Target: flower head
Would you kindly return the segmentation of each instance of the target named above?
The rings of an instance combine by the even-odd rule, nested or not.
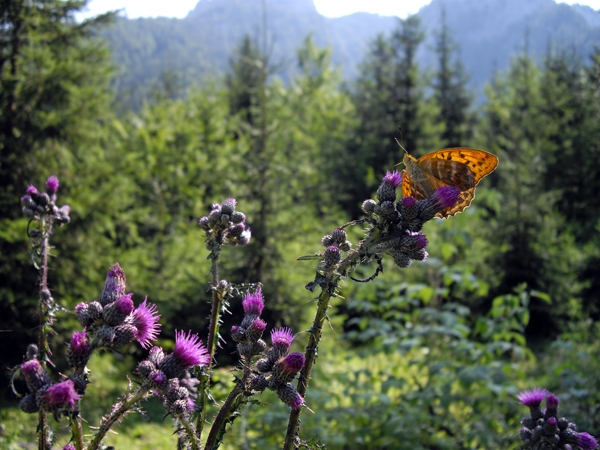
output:
[[[72,380],[69,379],[49,387],[44,393],[44,399],[47,405],[51,407],[56,407],[69,405],[74,407],[75,401],[79,400],[82,396],[75,391],[74,384]]]
[[[576,440],[578,446],[585,450],[594,450],[598,448],[598,444],[595,438],[586,432],[578,433]]]
[[[540,403],[545,399],[549,392],[545,389],[535,387],[531,390],[526,390],[522,392],[517,395],[517,399],[521,402],[522,405],[530,407],[539,407]]]
[[[394,189],[402,183],[402,176],[396,169],[395,171],[390,173],[388,170],[385,175],[382,182],[391,185]]]
[[[103,306],[120,298],[125,295],[126,281],[125,275],[119,264],[115,263],[112,268],[108,272],[103,290],[100,298],[100,302]]]
[[[406,208],[410,208],[415,206],[417,202],[415,198],[411,196],[407,196],[402,199],[402,205]]]
[[[258,316],[262,313],[264,306],[264,300],[262,290],[258,289],[253,293],[249,293],[245,294],[242,304],[244,311],[247,315]]]
[[[208,365],[209,361],[209,356],[208,351],[204,346],[197,334],[192,334],[190,330],[186,336],[185,332],[176,330],[175,335],[175,345],[173,354],[179,363],[187,368],[199,365]]]
[[[33,185],[28,185],[26,192],[30,195],[34,195],[38,193],[38,192],[37,188]]]
[[[57,177],[53,175],[47,179],[46,183],[46,187],[47,193],[51,196],[55,194],[59,186],[59,181]]]
[[[284,372],[296,374],[304,366],[305,362],[305,356],[301,353],[295,352],[289,354],[280,362],[282,369]]]
[[[442,210],[449,208],[456,204],[459,198],[461,190],[459,188],[452,186],[442,186],[435,191],[432,197],[435,202],[436,202],[439,209]]]
[[[158,322],[161,316],[158,313],[156,305],[152,304],[147,305],[147,298],[133,312],[133,324],[136,330],[134,333],[136,339],[142,347],[147,348],[151,346],[151,341],[156,340],[160,332],[159,328],[162,326]]]
[[[273,329],[271,332],[271,336],[272,344],[275,345],[285,346],[285,347],[289,348],[295,337],[291,329],[284,327],[283,328]]]
[[[70,349],[74,354],[81,355],[87,354],[90,350],[90,343],[88,339],[85,330],[81,332],[74,332],[70,344]]]
[[[34,392],[43,386],[50,383],[50,378],[48,374],[44,369],[41,364],[37,359],[31,359],[20,365],[20,369],[25,378],[27,385],[31,392]]]

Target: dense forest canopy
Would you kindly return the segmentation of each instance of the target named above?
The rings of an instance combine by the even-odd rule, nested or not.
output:
[[[285,82],[277,75],[280,61],[270,51],[280,43],[248,33],[235,41],[223,75],[183,90],[186,74],[173,64],[133,110],[119,100],[115,86],[125,79],[113,66],[109,47],[101,36],[123,32],[123,23],[106,32],[111,14],[78,24],[73,15],[85,1],[42,0],[27,2],[11,0],[2,3],[0,38],[0,332],[0,365],[4,369],[20,364],[28,342],[35,342],[37,286],[19,201],[29,184],[40,184],[50,173],[60,177],[62,200],[71,206],[71,224],[56,231],[49,284],[57,301],[68,310],[99,295],[108,269],[118,260],[139,303],[146,295],[161,310],[164,341],[177,329],[206,330],[210,293],[206,289],[210,264],[197,222],[213,204],[234,196],[247,216],[253,235],[249,246],[224,252],[221,270],[232,283],[262,282],[267,304],[263,317],[271,326],[290,326],[298,333],[309,326],[311,295],[303,286],[314,277],[314,266],[295,258],[318,251],[322,235],[361,215],[361,202],[372,197],[384,174],[404,157],[396,139],[415,157],[452,145],[479,148],[498,155],[500,167],[480,184],[471,207],[454,217],[426,224],[429,259],[403,270],[391,265],[370,285],[346,282],[328,315],[335,333],[328,333],[311,405],[318,418],[305,417],[303,425],[331,448],[383,448],[401,439],[405,448],[468,448],[517,448],[518,415],[512,397],[520,388],[541,385],[562,393],[573,408],[565,410],[592,434],[600,435],[596,329],[600,314],[600,61],[600,40],[589,34],[588,55],[573,52],[570,44],[547,46],[542,59],[533,57],[522,34],[523,49],[487,83],[481,104],[468,83],[469,67],[451,25],[456,13],[438,7],[435,29],[425,28],[417,16],[394,21],[393,28],[367,41],[353,80],[332,64],[332,49],[318,45],[318,38],[307,34],[295,52],[284,55],[296,68]],[[241,437],[259,447],[276,445],[281,428],[277,411],[260,416],[265,432]],[[59,348],[77,324],[65,311],[50,344]],[[432,64],[426,69],[418,58],[425,43],[434,42]],[[225,341],[220,367],[235,365],[234,347]],[[242,317],[240,302],[233,301],[226,325]],[[9,419],[15,400],[7,386],[2,397]],[[64,351],[55,351],[57,372],[64,363]],[[145,351],[133,348],[126,350],[137,359]],[[122,372],[129,369],[117,359],[111,363]],[[339,390],[339,383],[351,384],[353,389]]]

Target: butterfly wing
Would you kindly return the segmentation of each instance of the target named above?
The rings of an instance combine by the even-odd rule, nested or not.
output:
[[[423,156],[417,160],[410,155],[406,155],[404,160],[406,169],[403,173],[402,193],[404,197],[413,196],[417,201],[429,197],[437,188],[448,185],[458,187],[461,191],[459,199],[455,205],[438,213],[435,217],[446,218],[462,211],[469,206],[475,195],[475,187],[482,178],[493,171],[499,162],[495,155],[476,149],[460,147],[440,150]]]

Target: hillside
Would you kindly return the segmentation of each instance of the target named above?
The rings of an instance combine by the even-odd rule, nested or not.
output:
[[[180,86],[187,87],[211,77],[218,77],[225,71],[236,45],[246,33],[263,43],[262,22],[266,23],[267,47],[271,61],[279,67],[278,75],[286,82],[294,72],[296,50],[307,35],[312,34],[318,45],[332,47],[334,64],[341,66],[347,79],[353,78],[371,40],[379,33],[389,33],[395,26],[397,18],[361,13],[331,19],[320,15],[311,0],[266,0],[266,14],[262,13],[261,0],[201,0],[185,19],[120,19],[104,35],[110,43],[118,70],[115,83],[123,98],[130,97],[132,106],[137,106],[160,82],[161,74],[168,70],[175,73]],[[418,12],[427,37],[418,54],[419,63],[427,67],[435,68],[434,38],[439,29],[442,10],[445,9],[447,23],[459,48],[459,54],[470,77],[471,87],[480,94],[483,86],[496,70],[504,70],[508,65],[512,55],[527,49],[530,54],[540,58],[551,46],[569,50],[587,59],[595,44],[600,44],[600,15],[589,7],[556,3],[552,0],[488,0],[484,2],[473,2],[469,0],[434,0]]]

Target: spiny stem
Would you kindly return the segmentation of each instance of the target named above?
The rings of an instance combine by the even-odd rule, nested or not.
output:
[[[39,277],[39,300],[38,298],[39,316],[38,359],[43,369],[46,368],[47,353],[48,351],[47,332],[48,307],[45,297],[45,293],[48,292],[47,285],[48,258],[49,244],[49,237],[51,230],[51,224],[45,229],[46,222],[42,219],[40,223],[42,229],[43,237],[41,244],[41,263]],[[39,435],[38,450],[48,450],[48,428],[46,412],[42,410],[39,414]]]
[[[177,414],[178,419],[181,424],[185,430],[188,437],[190,441],[191,446],[193,450],[200,450],[201,446],[192,425],[183,414]]]
[[[70,424],[71,430],[73,435],[74,443],[76,450],[84,450],[83,441],[83,435],[82,431],[81,420],[79,416],[78,417],[70,419]]]
[[[137,391],[130,395],[128,395],[126,399],[122,401],[120,407],[113,411],[103,422],[101,426],[100,426],[88,448],[90,450],[97,450],[106,434],[114,424],[117,421],[127,413],[128,413],[133,405],[144,398],[147,393],[149,392],[150,388],[146,386],[140,386]]]
[[[214,421],[208,436],[205,447],[205,450],[215,450],[219,447],[217,443],[224,433],[226,424],[226,420],[229,416],[230,411],[235,402],[244,391],[242,382],[239,382],[230,393],[229,395],[220,409]]]
[[[210,385],[210,378],[212,370],[214,355],[216,351],[216,344],[218,333],[221,306],[223,295],[218,288],[219,282],[218,260],[220,249],[213,251],[211,268],[212,278],[211,286],[212,288],[212,305],[208,337],[207,342],[207,347],[209,354],[209,364],[207,368],[207,377],[201,385],[199,391],[199,412],[196,424],[196,435],[199,440],[201,437],[206,416],[208,397],[206,393]]]
[[[244,393],[244,388],[247,384],[251,373],[251,367],[252,359],[249,355],[243,358],[245,360],[242,378],[236,385],[230,393],[219,411],[213,423],[206,442],[205,450],[216,450],[225,432],[226,423],[231,411],[236,409],[240,405],[235,401]]]
[[[329,307],[331,297],[335,288],[339,275],[332,275],[327,286],[323,287],[318,299],[318,306],[305,350],[305,364],[300,373],[297,388],[299,394],[303,397],[305,397],[313,365],[316,359],[317,352],[322,333],[323,324],[326,316],[326,312]],[[298,435],[299,429],[299,420],[301,408],[291,410],[286,434],[283,447],[284,450],[291,450],[294,446],[295,439]]]

